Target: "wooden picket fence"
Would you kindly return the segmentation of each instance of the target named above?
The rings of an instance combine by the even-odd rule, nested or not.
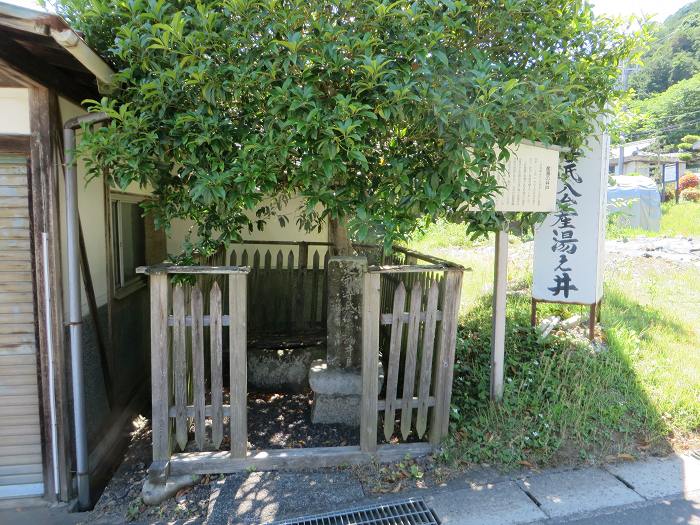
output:
[[[391,265],[375,266],[364,276],[363,304],[363,393],[361,423],[361,449],[368,452],[377,450],[377,413],[383,413],[382,437],[388,442],[396,435],[404,442],[413,433],[418,440],[426,439],[435,447],[447,435],[448,429],[458,315],[461,295],[462,267],[444,261],[427,261],[431,264]],[[380,390],[377,381],[364,380],[378,375],[378,365],[381,360],[385,375],[384,388]]]
[[[331,256],[330,243],[324,242],[252,241],[247,241],[233,246],[229,258],[229,265],[234,266],[238,265],[250,268],[248,283],[251,292],[248,297],[247,309],[248,315],[248,329],[252,338],[268,335],[317,333],[326,331],[327,287],[326,271],[328,260]]]
[[[381,461],[402,459],[406,455],[428,454],[447,435],[462,268],[443,261],[422,258],[412,252],[381,261],[391,263],[408,260],[417,264],[387,264],[371,266],[363,280],[362,402],[359,446],[249,451],[247,445],[247,353],[250,268],[231,265],[183,267],[161,265],[139,269],[149,276],[151,303],[151,346],[153,461],[148,475],[154,482],[162,482],[170,475],[237,472],[246,469],[309,468],[360,463],[376,457]],[[176,274],[193,276],[195,284],[180,284],[171,278]],[[387,378],[382,388],[377,382],[381,358]],[[226,345],[229,353],[229,385],[223,372]],[[281,303],[289,291],[281,287],[274,297]],[[380,419],[386,444],[378,444]],[[405,442],[412,433],[416,442]],[[293,270],[300,265],[288,264]]]

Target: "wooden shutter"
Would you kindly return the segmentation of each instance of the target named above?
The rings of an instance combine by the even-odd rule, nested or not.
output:
[[[31,244],[29,215],[27,160],[23,157],[0,156],[0,498],[43,495],[41,437],[37,375],[37,347],[35,337],[34,298],[31,257]]]

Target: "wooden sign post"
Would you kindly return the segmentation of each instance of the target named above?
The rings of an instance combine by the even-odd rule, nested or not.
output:
[[[539,302],[555,302],[590,306],[589,337],[593,340],[596,320],[599,316],[599,308],[603,290],[603,282],[608,165],[609,143],[608,136],[598,131],[589,137],[583,152],[578,158],[564,164],[565,179],[559,181],[557,195],[558,210],[548,215],[535,231],[531,322],[536,324],[536,307]]]
[[[507,212],[549,212],[555,210],[560,149],[531,143],[523,143],[510,148],[511,155],[504,172],[497,175],[503,190],[495,200],[496,211]],[[490,399],[494,401],[502,401],[504,384],[505,340],[507,282],[508,246],[508,228],[496,232],[492,321]]]

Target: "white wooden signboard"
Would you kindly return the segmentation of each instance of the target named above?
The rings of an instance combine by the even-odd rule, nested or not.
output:
[[[532,295],[534,300],[592,305],[598,302],[602,296],[603,286],[603,267],[606,213],[606,197],[608,170],[609,138],[604,133],[590,136],[585,153],[573,162],[564,164],[566,180],[559,180],[557,195],[558,210],[548,215],[535,231],[533,281]]]
[[[495,210],[503,212],[547,212],[555,210],[556,194],[556,185],[559,161],[559,149],[530,143],[523,143],[509,147],[511,154],[506,166],[505,172],[496,174],[499,184],[504,187],[500,195],[495,197]]]

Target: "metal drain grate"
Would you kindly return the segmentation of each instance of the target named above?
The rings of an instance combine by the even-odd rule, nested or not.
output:
[[[432,510],[428,508],[422,499],[409,499],[391,503],[351,509],[339,512],[334,512],[275,522],[269,525],[440,525],[440,521]]]

